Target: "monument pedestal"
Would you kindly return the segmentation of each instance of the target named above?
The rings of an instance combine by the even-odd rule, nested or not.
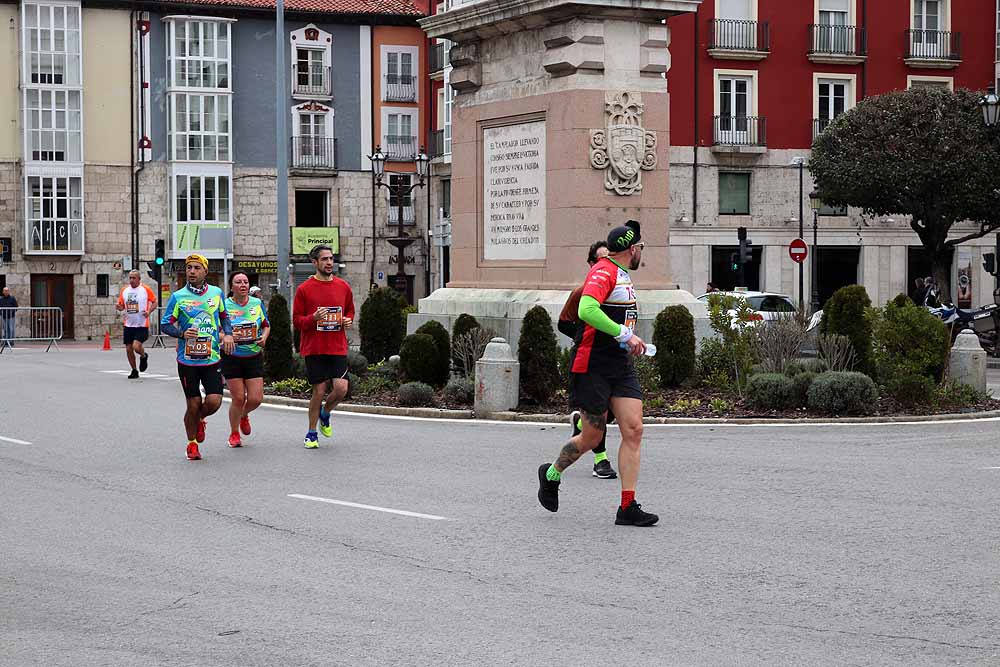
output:
[[[516,347],[522,316],[534,305],[546,307],[555,321],[570,290],[581,284],[588,269],[586,259],[589,246],[629,219],[639,220],[645,245],[642,265],[632,273],[640,314],[640,335],[651,335],[651,322],[665,305],[682,304],[692,310],[699,335],[708,328],[705,307],[671,282],[669,262],[669,120],[665,73],[669,68],[669,31],[663,20],[671,15],[695,11],[701,0],[485,0],[420,20],[430,36],[452,40],[450,83],[455,91],[452,120],[452,281],[419,303],[419,313],[410,315],[408,331],[430,318],[448,325],[461,313],[470,313]]]

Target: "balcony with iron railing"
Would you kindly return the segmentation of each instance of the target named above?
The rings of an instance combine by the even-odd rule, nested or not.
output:
[[[395,135],[385,135],[384,142],[381,148],[389,161],[401,161],[406,162],[413,161],[417,154],[417,142],[415,136]]]
[[[713,144],[712,151],[718,153],[736,153],[759,154],[766,151],[766,119],[762,117],[720,115],[713,118]]]
[[[856,26],[840,25],[812,24],[809,28],[809,42],[810,46],[807,55],[810,61],[817,63],[840,64],[855,64],[863,62],[867,57],[867,34],[865,29]]]
[[[813,128],[812,137],[814,141],[822,132],[826,130],[835,119],[831,118],[821,118],[812,120]]]
[[[447,58],[448,54],[444,43],[438,43],[433,45],[429,51],[429,70],[432,76],[441,73],[448,64]]]
[[[905,30],[905,57],[904,62],[911,67],[935,69],[953,69],[961,63],[961,33],[948,31],[926,30]]]
[[[411,75],[397,75],[389,74],[384,77],[383,96],[383,101],[390,102],[415,102],[417,91],[415,77]]]
[[[769,23],[747,20],[725,19],[713,19],[710,24],[710,32],[708,53],[714,58],[721,59],[750,60],[762,60],[769,55],[770,47]]]
[[[314,66],[306,67],[297,64],[292,66],[292,95],[303,97],[328,97],[332,96],[331,75],[331,68]]]
[[[337,139],[330,137],[302,135],[304,136],[293,136],[290,147],[291,155],[290,168],[300,170],[336,170],[336,151]]]

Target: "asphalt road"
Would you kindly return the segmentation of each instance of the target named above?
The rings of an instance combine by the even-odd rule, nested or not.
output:
[[[229,450],[224,415],[211,418],[201,463],[185,461],[181,394],[170,352],[154,350],[150,371],[163,378],[125,379],[123,353],[70,348],[58,353],[23,349],[0,357],[0,666],[604,665],[1000,665],[1000,521],[1000,421],[879,426],[648,426],[638,500],[662,518],[651,530],[613,526],[618,482],[594,479],[584,464],[565,474],[559,514],[543,511],[535,500],[537,465],[554,457],[567,438],[568,427],[413,420],[337,414],[332,437],[316,452],[301,448],[305,414],[294,409],[260,408],[244,449]],[[410,515],[301,498],[292,494],[403,511]]]

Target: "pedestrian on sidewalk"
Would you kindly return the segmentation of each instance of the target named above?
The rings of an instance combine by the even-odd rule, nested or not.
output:
[[[148,286],[141,284],[141,276],[138,270],[133,269],[129,274],[129,284],[121,289],[116,305],[116,310],[123,314],[123,338],[128,362],[131,368],[129,379],[137,379],[140,372],[146,372],[148,365],[148,356],[143,346],[149,335],[149,314],[156,308],[156,299],[154,293]],[[139,369],[136,368],[136,356],[139,356]]]
[[[11,295],[10,289],[4,285],[0,299],[0,324],[2,324],[2,338],[12,347],[12,342],[15,337],[16,319],[16,312],[14,309],[18,308],[18,303],[15,297]]]
[[[230,275],[230,293],[225,303],[225,309],[232,323],[233,337],[236,346],[231,354],[222,354],[222,372],[231,396],[229,415],[231,429],[228,444],[234,448],[243,446],[240,434],[250,435],[252,429],[248,414],[260,405],[263,399],[263,350],[270,332],[265,307],[260,299],[250,295],[249,277],[245,272],[239,271]]]
[[[198,444],[205,441],[206,418],[218,411],[222,401],[223,383],[221,372],[221,352],[232,353],[235,348],[231,322],[225,309],[225,297],[221,289],[206,282],[209,264],[207,259],[199,254],[191,254],[185,259],[186,285],[172,294],[161,318],[161,332],[178,339],[177,348],[178,375],[186,398],[186,411],[183,420],[188,441],[186,457],[190,460],[201,460]],[[205,391],[204,400],[201,393],[202,385]]]
[[[292,314],[295,328],[300,332],[300,352],[305,360],[307,379],[313,389],[308,414],[308,428],[303,444],[308,449],[318,448],[317,421],[321,433],[326,437],[332,436],[331,412],[348,392],[347,361],[348,345],[346,331],[352,324],[355,313],[352,291],[348,283],[334,275],[334,257],[332,249],[326,244],[314,246],[309,256],[317,272],[298,287],[294,297]]]

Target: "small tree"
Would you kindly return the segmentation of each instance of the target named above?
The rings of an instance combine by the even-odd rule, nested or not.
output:
[[[419,382],[431,385],[435,380],[437,371],[438,355],[438,348],[433,338],[429,335],[416,333],[406,337],[403,341],[400,351],[400,363],[402,372],[408,382]]]
[[[695,341],[693,315],[683,306],[669,306],[659,313],[655,320],[652,342],[657,346],[657,353],[654,359],[660,376],[660,383],[663,388],[677,387],[687,380],[693,374],[695,365]]]
[[[294,373],[294,365],[292,351],[292,339],[291,324],[287,300],[279,293],[275,292],[268,303],[267,310],[270,332],[264,351],[265,376],[271,381],[279,381],[292,377]]]
[[[451,334],[452,346],[467,333],[473,329],[481,327],[479,323],[474,316],[462,312],[455,320]],[[463,360],[455,351],[452,355],[452,364],[456,369],[460,369]]]
[[[445,386],[450,376],[450,366],[451,346],[448,333],[444,326],[437,321],[431,320],[420,326],[414,333],[430,335],[434,340],[437,348],[436,371],[434,380],[431,384],[437,387]]]
[[[370,292],[360,311],[359,329],[361,341],[361,353],[372,363],[377,363],[399,352],[404,333],[402,312],[404,305],[399,293],[389,288],[376,288]]]
[[[809,165],[821,198],[827,205],[859,207],[867,216],[911,215],[910,225],[928,253],[938,285],[945,290],[950,283],[948,264],[951,249],[960,243],[981,237],[1000,227],[1000,197],[997,193],[997,175],[1000,171],[1000,142],[993,141],[978,109],[978,94],[967,90],[949,91],[922,87],[867,98],[832,122],[815,140]],[[952,226],[965,219],[976,223],[975,228],[948,238]]]
[[[856,369],[867,374],[871,374],[872,334],[872,323],[868,311],[871,306],[871,301],[864,288],[859,285],[850,285],[838,289],[827,301],[824,307],[820,330],[822,334],[831,334],[845,336],[850,342],[856,356]]]
[[[548,312],[542,306],[535,306],[527,312],[522,324],[518,346],[518,360],[520,364],[520,384],[523,393],[540,404],[545,404],[560,385],[558,366],[559,350]]]

